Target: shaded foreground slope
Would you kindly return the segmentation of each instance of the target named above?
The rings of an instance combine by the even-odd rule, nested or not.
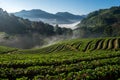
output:
[[[84,80],[116,80],[120,79],[120,50],[119,52],[120,44],[120,38],[101,38],[97,39],[81,39],[66,41],[60,42],[56,44],[46,47],[40,49],[22,50],[17,49],[13,49],[13,52],[10,54],[6,54],[7,52],[3,54],[0,54],[0,80],[8,80],[6,79],[13,80],[59,80]],[[11,52],[11,49],[8,49],[8,51],[10,50]],[[50,54],[45,54],[45,53],[49,53]]]

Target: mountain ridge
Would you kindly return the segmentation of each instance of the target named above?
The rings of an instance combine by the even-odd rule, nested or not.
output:
[[[73,14],[68,12],[59,12],[55,14],[49,13],[45,11],[38,9],[34,9],[30,10],[24,10],[14,13],[13,14],[19,17],[25,18],[30,20],[33,21],[42,21],[46,23],[53,24],[69,24],[80,21],[81,20],[85,17],[84,16],[76,15]]]

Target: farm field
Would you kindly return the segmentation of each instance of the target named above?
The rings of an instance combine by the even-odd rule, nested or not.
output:
[[[38,49],[31,49],[25,50],[13,48],[3,47],[1,45],[0,50],[0,80],[120,80],[120,38],[118,37],[111,37],[113,38],[108,38],[80,39],[67,40],[65,41],[59,42],[50,46]]]

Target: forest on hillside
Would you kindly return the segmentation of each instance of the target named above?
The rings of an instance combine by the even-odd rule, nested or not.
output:
[[[80,24],[78,24],[78,28],[76,29],[75,30],[75,31],[79,37],[111,37],[120,36],[120,6],[116,7],[112,7],[108,9],[101,9],[97,11],[91,12],[91,13],[87,15],[87,17],[82,20]]]

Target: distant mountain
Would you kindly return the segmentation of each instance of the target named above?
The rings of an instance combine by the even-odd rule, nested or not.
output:
[[[56,16],[53,14],[51,14],[47,12],[37,9],[32,9],[34,10],[30,10],[26,11],[28,10],[23,10],[19,12],[14,13],[16,16],[28,18],[44,18],[49,19],[58,17],[57,18],[59,17],[57,16]]]
[[[80,20],[84,18],[83,16],[77,15],[72,14],[68,12],[59,12],[55,14],[69,20]]]
[[[59,12],[55,14],[53,14],[43,11],[39,9],[32,9],[34,10],[30,10],[26,11],[28,10],[23,10],[19,12],[14,13],[15,16],[16,14],[16,16],[31,20],[32,21],[42,21],[46,23],[53,24],[69,24],[80,21],[80,20],[84,18],[84,16],[76,15],[66,12]]]
[[[92,12],[85,18],[80,22],[82,23],[79,23],[78,27],[75,31],[77,32],[75,33],[79,33],[78,35],[82,37],[98,37],[102,36],[100,37],[105,36],[120,36],[120,6],[116,7],[112,7],[108,9],[101,9],[97,11]]]

